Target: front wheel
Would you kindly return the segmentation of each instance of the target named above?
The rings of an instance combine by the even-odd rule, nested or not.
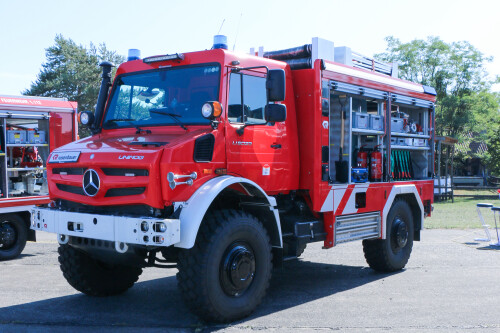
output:
[[[105,263],[93,258],[87,253],[74,248],[69,245],[60,245],[58,250],[60,267],[65,278],[72,287],[81,292],[93,296],[108,296],[120,294],[133,286],[142,272],[142,268],[122,265],[112,265]]]
[[[393,204],[387,217],[387,230],[386,239],[380,240],[363,240],[363,249],[365,258],[370,267],[376,271],[389,272],[400,270],[405,267],[410,257],[413,245],[414,231],[413,217],[411,209],[407,202],[403,200],[396,200]]]
[[[200,228],[194,248],[179,252],[177,279],[184,299],[189,308],[196,314],[205,320],[211,322],[228,322],[242,318],[250,314],[262,300],[269,285],[272,266],[271,262],[272,258],[271,247],[269,237],[264,227],[254,216],[234,210],[224,210],[209,213],[204,219]]]
[[[13,214],[5,215],[0,217],[0,261],[12,259],[20,255],[25,247],[27,241],[28,227],[25,221],[17,215]]]

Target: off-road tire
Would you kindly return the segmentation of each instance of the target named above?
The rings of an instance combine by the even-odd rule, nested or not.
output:
[[[363,249],[365,258],[369,266],[376,271],[387,272],[392,272],[400,270],[404,268],[408,261],[412,250],[414,234],[414,224],[411,209],[407,202],[403,200],[395,200],[387,216],[387,228],[386,239],[382,240],[363,240]],[[401,223],[400,220],[406,224],[407,232],[407,238],[406,243],[403,247],[398,247],[397,240],[394,230],[395,223]]]
[[[192,312],[208,322],[230,322],[248,316],[260,303],[264,297],[271,277],[272,263],[272,255],[270,241],[266,230],[257,218],[249,214],[234,210],[218,210],[207,214],[202,222],[194,247],[179,253],[177,281],[185,302]],[[227,291],[227,284],[223,282],[225,274],[229,274],[224,269],[224,264],[228,262],[228,251],[237,243],[242,243],[252,250],[255,265],[253,278],[248,286],[238,295],[230,295]]]
[[[28,231],[28,226],[26,222],[19,216],[15,214],[8,214],[0,216],[0,223],[7,222],[9,226],[13,228],[15,233],[15,243],[12,245],[4,249],[5,248],[0,247],[0,261],[13,259],[19,256],[24,249],[27,241]]]
[[[88,254],[72,247],[67,245],[60,245],[58,250],[60,267],[65,278],[72,287],[81,292],[91,296],[109,296],[121,294],[133,286],[142,272],[142,268],[120,265],[110,265],[97,260],[93,258]]]

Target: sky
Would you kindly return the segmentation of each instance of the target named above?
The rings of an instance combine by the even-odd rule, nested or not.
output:
[[[312,37],[320,37],[334,42],[335,46],[346,46],[369,57],[386,49],[385,36],[395,36],[403,42],[437,36],[448,43],[466,40],[486,55],[495,58],[486,67],[492,78],[500,74],[500,18],[500,0],[422,0],[418,1],[396,0],[310,0],[306,1],[290,0],[285,1],[263,0],[242,1],[236,0],[132,1],[96,0],[45,0],[41,1],[29,0],[18,1],[0,0],[0,95],[18,95],[34,81],[46,59],[44,50],[54,44],[54,37],[59,34],[87,47],[92,43],[97,44],[105,43],[107,48],[125,56],[130,48],[140,49],[142,57],[161,54],[211,49],[214,34],[220,33],[228,36],[229,49],[247,53],[251,47],[263,46],[265,50],[276,50],[311,43]],[[493,90],[500,91],[500,85],[496,85]]]

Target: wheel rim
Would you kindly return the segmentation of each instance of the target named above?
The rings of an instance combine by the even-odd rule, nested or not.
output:
[[[0,222],[0,250],[7,250],[11,248],[16,244],[17,236],[17,231],[14,226],[10,223],[6,221],[2,222]]]
[[[231,244],[226,250],[222,258],[220,268],[220,280],[223,291],[228,295],[237,297],[243,294],[250,287],[255,275],[255,257],[252,248],[245,242],[238,241]]]
[[[407,224],[405,221],[398,217],[394,220],[391,232],[391,244],[392,250],[396,253],[400,251],[407,245],[408,241],[409,232]]]

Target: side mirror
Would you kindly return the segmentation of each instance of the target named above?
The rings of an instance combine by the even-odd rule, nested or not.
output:
[[[268,90],[268,100],[272,102],[277,101],[281,101],[285,100],[285,71],[282,69],[272,69],[268,71],[266,86]]]
[[[90,111],[81,111],[83,112],[79,112],[77,117],[78,121],[78,123],[82,124],[83,126],[90,127],[92,126],[95,120],[94,114]]]
[[[275,123],[276,122],[282,122],[286,120],[286,106],[282,104],[269,104],[265,106],[265,118],[267,122]]]

